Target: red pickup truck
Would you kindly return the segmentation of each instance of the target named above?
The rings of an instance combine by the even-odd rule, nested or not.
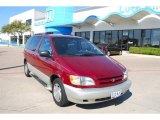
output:
[[[83,38],[79,37],[64,35],[49,35],[45,34],[43,35],[35,35],[30,38],[27,42],[24,51],[24,72],[27,77],[34,75],[36,76],[45,83],[47,89],[52,91],[54,102],[59,106],[65,106],[72,102],[80,104],[87,104],[100,102],[110,100],[116,98],[120,96],[128,91],[131,85],[131,81],[128,80],[128,76],[126,68],[115,60],[110,57],[106,56],[93,44],[89,41]]]

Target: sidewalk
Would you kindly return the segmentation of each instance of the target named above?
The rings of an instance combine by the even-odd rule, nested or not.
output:
[[[18,46],[16,45],[10,45],[0,44],[0,47],[11,47],[24,48],[26,46],[23,45]]]
[[[138,54],[129,53],[129,51],[122,51],[122,55],[127,55],[139,57],[141,57],[145,58],[143,57],[148,58],[159,58],[160,60],[160,56],[150,55]]]

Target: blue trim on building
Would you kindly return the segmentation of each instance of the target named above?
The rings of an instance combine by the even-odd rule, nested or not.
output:
[[[99,18],[98,17],[94,15],[91,15],[87,17],[84,21],[88,20],[89,19],[95,19],[99,20]]]
[[[64,26],[65,27],[61,26],[56,26],[52,27],[46,27],[45,33],[46,31],[46,33],[49,32],[47,33],[53,32],[55,34],[60,34],[67,35],[71,35],[72,29],[72,27],[68,27]]]

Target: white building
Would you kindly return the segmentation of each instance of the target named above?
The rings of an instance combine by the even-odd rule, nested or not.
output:
[[[23,44],[23,45],[25,44],[27,39],[33,34],[40,33],[42,32],[43,33],[45,32],[45,28],[44,25],[36,26],[35,25],[35,21],[39,21],[45,19],[45,12],[44,12],[37,10],[33,9],[28,11],[27,11],[17,15],[10,17],[9,22],[10,23],[16,20],[21,20],[23,22],[27,22],[30,26],[31,24],[31,30],[33,31],[32,33],[28,32],[24,33],[22,37],[22,39],[21,39],[17,41],[16,41],[18,45],[19,44]],[[11,41],[12,41],[17,40],[13,38],[13,36],[11,36]]]
[[[137,6],[125,7],[110,7],[80,7],[80,9],[73,10],[71,7],[48,7],[45,12],[39,11],[33,9],[14,16],[10,18],[10,22],[17,20],[22,20],[23,22],[27,22],[31,24],[31,27],[34,34],[39,33],[53,33],[70,34],[83,37],[91,41],[96,44],[103,42],[111,44],[119,44],[124,48],[122,49],[127,49],[129,45],[134,46],[145,46],[160,47],[160,6],[151,6],[141,7]],[[31,33],[25,33],[23,37],[23,41],[18,41],[17,44],[25,44],[26,41],[30,34]],[[46,16],[48,18],[45,18],[45,14]]]
[[[121,43],[125,50],[129,43],[131,43],[131,45],[138,46],[147,46],[160,47],[160,6],[140,7],[135,6],[137,7],[91,7],[79,10],[74,13],[73,18],[73,25],[72,23],[73,29],[72,34],[79,36],[84,37],[95,43],[105,42],[108,43]]]

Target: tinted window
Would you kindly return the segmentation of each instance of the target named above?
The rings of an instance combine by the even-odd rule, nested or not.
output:
[[[153,48],[154,47],[160,47],[160,29],[156,29],[152,30],[152,36],[151,40]]]
[[[85,32],[82,32],[81,35],[81,37],[85,38]]]
[[[49,51],[51,55],[53,55],[52,48],[50,42],[48,38],[44,38],[40,46],[39,51]]]
[[[112,39],[112,32],[110,31],[106,31],[106,43],[110,44]]]
[[[133,39],[133,30],[129,30],[129,39]]]
[[[137,41],[138,45],[139,46],[140,46],[141,36],[141,30],[134,30],[134,39]]]
[[[30,37],[27,41],[25,47],[26,48],[30,49],[29,48],[29,45],[33,37]]]
[[[28,19],[27,21],[26,19],[26,23],[29,25],[32,25],[32,19]]]
[[[83,32],[75,32],[75,36],[83,37],[84,38],[88,40],[90,39],[90,32],[89,31],[85,31]]]
[[[118,31],[112,31],[112,42],[113,44],[118,43]]]
[[[99,43],[99,38],[100,36],[98,31],[97,31],[95,32],[94,33],[94,43]]]
[[[26,45],[26,49],[27,48],[30,50],[35,51],[38,44],[41,39],[41,36],[34,36],[32,37],[31,37],[28,41]]]
[[[86,32],[86,37],[84,37],[88,40],[90,40],[90,32]]]
[[[142,35],[143,35],[142,38],[143,38],[142,41],[142,46],[151,46],[151,30],[143,30]]]
[[[100,32],[100,43],[105,43],[105,32]]]
[[[55,38],[57,37],[53,38],[53,42],[57,52],[59,55],[63,55],[78,56],[92,56],[103,55],[103,53],[96,47],[90,42],[88,40],[80,38]]]

